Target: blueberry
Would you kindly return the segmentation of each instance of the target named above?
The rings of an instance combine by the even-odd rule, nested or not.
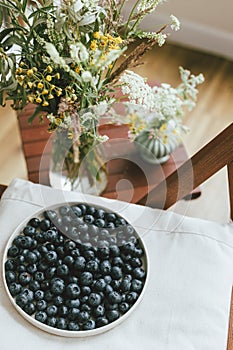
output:
[[[16,282],[16,273],[12,271],[6,271],[5,275],[7,283],[9,284],[13,282]]]
[[[34,264],[30,264],[26,266],[26,271],[30,274],[34,274],[37,270],[37,266],[34,262]]]
[[[12,245],[8,250],[7,254],[8,256],[13,258],[17,256],[18,255],[20,251],[19,249],[16,245]]]
[[[26,262],[30,264],[33,264],[37,262],[37,255],[34,253],[30,251],[29,250],[25,257]]]
[[[34,314],[34,313],[36,309],[34,303],[30,302],[31,303],[26,304],[24,308],[24,310],[27,314],[31,315]]]
[[[101,301],[101,296],[97,293],[91,293],[88,298],[88,302],[91,307],[95,307],[99,305],[100,305]]]
[[[34,296],[34,298],[36,301],[44,299],[44,291],[40,290],[36,290],[38,291],[35,291]]]
[[[17,267],[16,265],[16,270],[19,274],[23,272],[26,272],[26,266],[24,265],[18,265]],[[31,272],[29,271],[28,271],[29,273]]]
[[[94,320],[90,320],[83,325],[83,330],[91,330],[95,329],[96,325]]]
[[[56,315],[58,310],[57,306],[55,305],[49,305],[46,310],[47,314],[47,315],[51,317]]]
[[[130,308],[130,306],[127,302],[123,302],[119,304],[119,308],[120,312],[124,313],[123,314],[127,312]]]
[[[45,280],[41,282],[41,289],[44,291],[48,290],[50,288],[50,284],[49,280]]]
[[[23,273],[19,274],[18,279],[21,285],[25,286],[25,285],[29,284],[29,283],[31,280],[31,275],[27,272],[21,272]]]
[[[140,267],[136,267],[133,271],[133,273],[132,271],[134,277],[137,279],[143,279],[145,276],[145,271]]]
[[[90,224],[94,223],[95,220],[93,216],[89,214],[86,214],[83,219],[85,223]]]
[[[100,228],[104,228],[106,223],[105,224],[105,220],[100,218],[99,218],[94,221],[94,222],[96,226]]]
[[[115,310],[108,310],[106,315],[109,321],[112,322],[119,318],[120,316],[120,315],[119,311]]]
[[[56,218],[57,218],[57,214],[56,211],[52,210],[46,210],[46,212],[45,210],[43,214],[46,220],[47,219],[48,219],[52,221]]]
[[[66,279],[67,282],[70,283],[74,283],[78,284],[78,277],[74,276],[68,276]]]
[[[82,256],[80,256],[76,258],[74,262],[74,271],[78,271],[79,272],[84,270],[85,268],[86,263],[86,259]]]
[[[116,214],[112,213],[107,213],[106,216],[106,220],[109,222],[114,222],[115,221],[117,217]]]
[[[58,318],[57,319],[56,328],[63,330],[67,329],[67,322],[65,318],[60,317]]]
[[[58,307],[58,315],[63,316],[67,316],[68,314],[68,307],[64,305],[62,305]]]
[[[60,295],[56,295],[53,299],[53,301],[54,305],[59,306],[63,304],[64,302],[64,300],[62,296]]]
[[[107,325],[109,322],[107,318],[105,317],[98,317],[96,320],[96,325],[97,327],[101,327]]]
[[[21,293],[17,295],[15,299],[16,303],[20,308],[24,308],[28,302],[28,300],[27,296]]]
[[[46,309],[47,307],[47,302],[43,299],[41,299],[37,301],[36,304],[36,308],[38,311],[42,311]]]
[[[116,227],[126,226],[127,223],[126,223],[125,219],[119,217],[119,218],[116,219],[115,222]]]
[[[43,323],[45,323],[47,319],[47,316],[46,312],[42,311],[39,311],[35,313],[35,319],[40,322]]]
[[[50,220],[46,219],[45,219],[41,220],[41,221],[39,225],[40,229],[45,232],[46,231],[50,228],[51,224]]]
[[[59,278],[53,278],[51,281],[51,292],[55,295],[61,295],[65,290],[65,284],[63,280]]]
[[[29,284],[29,288],[34,292],[40,289],[40,283],[39,282],[35,280],[31,280]]]
[[[119,291],[121,286],[121,280],[112,280],[110,284],[114,290],[115,290]]]
[[[126,302],[128,302],[130,304],[136,303],[134,302],[136,301],[138,297],[138,293],[134,292],[131,292],[127,294],[126,297]]]
[[[74,259],[78,257],[79,255],[80,257],[80,252],[78,248],[77,247],[73,249],[72,249],[70,253],[72,255],[70,256],[74,258]]]
[[[49,290],[45,291],[44,299],[48,302],[48,303],[52,301],[54,296],[52,292]]]
[[[120,303],[122,299],[121,295],[117,292],[115,291],[113,291],[109,293],[108,296],[108,300],[111,304],[115,304],[116,302],[116,304]]]
[[[143,287],[143,285],[142,281],[141,281],[137,279],[133,279],[132,281],[131,290],[135,292],[140,293]]]
[[[99,305],[95,308],[93,308],[92,312],[94,317],[98,318],[99,317],[104,316],[105,312],[105,309],[103,305]]]
[[[95,254],[94,251],[90,250],[85,251],[83,252],[83,256],[84,256],[86,260],[91,260],[95,258]]]
[[[114,257],[112,261],[112,265],[116,266],[121,267],[125,264],[124,263],[121,257],[117,256],[115,257]]]
[[[111,285],[107,285],[105,289],[105,292],[108,293],[112,292],[113,291],[113,287]]]
[[[79,286],[75,283],[71,283],[67,285],[66,290],[66,294],[69,298],[74,299],[75,299],[80,295],[81,291]]]
[[[111,274],[112,278],[117,280],[121,279],[123,274],[122,273],[122,269],[118,266],[113,266],[111,272]]]
[[[54,242],[52,243],[56,242],[58,236],[58,232],[57,231],[53,229],[50,229],[46,231],[46,239],[50,242]]]
[[[131,273],[133,269],[131,265],[129,263],[125,263],[122,267],[123,272],[127,274],[130,274]]]
[[[91,288],[88,286],[82,286],[81,288],[81,292],[82,296],[89,295],[91,292]]]
[[[86,205],[84,204],[79,204],[78,206],[81,210],[82,211],[82,215],[84,215],[86,213],[87,209]]]
[[[34,280],[40,282],[44,281],[45,277],[44,272],[40,271],[36,271],[34,275]]]
[[[139,257],[139,258],[143,256],[144,254],[144,253],[143,249],[139,247],[139,249],[137,246],[137,249],[136,247],[133,253],[133,254],[135,257]]]
[[[36,231],[35,225],[34,227],[31,225],[27,225],[23,230],[24,235],[27,236],[33,237],[35,235]]]
[[[124,278],[123,278],[121,282],[121,289],[123,292],[127,292],[130,291],[131,285],[131,281],[128,280],[130,279]]]
[[[65,256],[63,260],[65,264],[69,267],[72,267],[74,262],[74,257],[70,255],[66,255],[68,256]]]
[[[82,212],[81,208],[75,205],[73,206],[72,207],[72,211],[77,217],[81,217],[82,216]]]
[[[100,292],[105,290],[107,284],[105,280],[103,278],[99,278],[101,279],[96,280],[94,284],[93,289]]]
[[[73,307],[72,307],[69,309],[68,318],[70,321],[76,321],[78,317],[80,312],[79,308]]]
[[[98,272],[99,270],[99,264],[94,260],[89,260],[86,265],[86,270],[92,273]]]
[[[55,264],[57,260],[58,256],[57,258],[57,253],[54,251],[47,251],[49,252],[45,254],[45,258],[47,262],[51,265]]]
[[[88,228],[88,232],[90,237],[96,237],[99,233],[99,228],[93,224],[94,225],[92,225]]]
[[[63,206],[59,207],[58,212],[59,210],[60,215],[65,216],[69,214],[71,210],[71,207],[67,205],[68,206]]]
[[[112,222],[107,222],[106,225],[107,228],[114,229],[115,228],[115,224]]]
[[[60,245],[58,245],[56,249],[56,251],[57,255],[61,258],[65,256],[66,253],[65,252],[64,246]]]
[[[80,329],[79,324],[76,322],[72,321],[68,323],[68,328],[67,326],[68,330],[73,331],[79,331]]]
[[[9,285],[9,290],[11,294],[13,297],[20,293],[22,289],[21,285],[18,283],[14,282]]]
[[[82,324],[86,323],[90,318],[90,313],[87,311],[80,311],[79,315],[78,313],[78,318],[77,318],[79,323]]]
[[[109,260],[103,260],[100,264],[100,272],[105,275],[106,274],[112,273],[111,272],[111,264]]]
[[[131,259],[131,263],[132,267],[136,268],[137,267],[141,267],[142,266],[142,262],[140,258],[136,257],[134,257]]]
[[[47,320],[47,325],[51,327],[56,327],[57,319],[58,318],[51,316],[53,317],[48,317]]]
[[[5,270],[7,271],[12,270],[12,272],[15,268],[15,260],[13,259],[7,259],[5,263]]]
[[[86,272],[82,272],[81,276],[80,277],[80,285],[85,286],[83,285],[88,286],[90,286],[91,285],[93,281],[93,277],[92,273],[91,273],[87,271]]]
[[[33,301],[34,297],[34,295],[33,291],[27,288],[24,288],[21,292],[21,294],[25,295],[27,297],[28,301]]]
[[[69,272],[69,269],[67,265],[65,264],[63,264],[57,267],[57,269],[56,274],[57,272],[57,276],[61,277],[68,276]]]
[[[30,219],[30,220],[27,225],[29,225],[35,228],[38,228],[39,226],[40,220],[37,218],[34,218]]]

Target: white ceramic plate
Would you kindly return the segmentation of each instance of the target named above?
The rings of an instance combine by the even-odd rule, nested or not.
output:
[[[67,202],[65,203],[59,203],[55,205],[48,207],[42,209],[26,219],[20,224],[12,234],[9,239],[5,248],[3,258],[3,280],[6,291],[9,298],[11,302],[17,311],[28,321],[35,326],[49,333],[61,336],[68,337],[86,337],[99,334],[107,331],[117,326],[124,321],[127,317],[133,313],[142,299],[148,282],[149,274],[149,268],[148,253],[145,245],[141,237],[138,237],[141,246],[144,251],[144,255],[142,259],[143,263],[143,268],[146,272],[146,276],[143,288],[136,302],[132,306],[126,313],[116,320],[104,326],[90,330],[83,330],[77,331],[63,330],[53,327],[49,326],[38,321],[32,316],[29,315],[22,309],[17,305],[8,288],[5,275],[5,263],[7,259],[7,253],[15,237],[19,235],[30,219],[36,217],[41,218],[42,213],[46,210],[55,210],[59,207],[64,205],[68,205],[81,204],[81,202]],[[112,212],[105,208],[90,203],[82,203],[93,206],[98,209],[102,209],[107,212]],[[124,218],[129,225],[131,223],[125,218]],[[123,215],[116,214],[120,217]]]

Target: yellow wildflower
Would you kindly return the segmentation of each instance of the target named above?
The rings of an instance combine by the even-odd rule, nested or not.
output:
[[[48,95],[48,99],[53,99],[54,97],[54,95],[50,94]]]
[[[55,89],[55,85],[51,84],[50,87],[51,90],[54,90]]]
[[[78,66],[75,68],[75,71],[78,75],[80,72],[80,68]]]
[[[62,123],[62,122],[61,118],[56,118],[56,124],[59,125]]]
[[[35,72],[37,72],[39,70],[35,67],[34,67],[31,69]]]
[[[27,84],[29,88],[32,88],[33,87],[33,83],[32,82],[28,82]]]
[[[59,97],[62,93],[62,90],[61,89],[56,91],[56,95]]]
[[[37,85],[38,88],[41,89],[45,86],[44,85],[42,82],[39,82]]]
[[[48,89],[45,89],[42,91],[42,95],[47,95],[49,93]]]
[[[32,103],[34,102],[34,97],[31,95],[28,96],[28,101]]]
[[[42,99],[38,96],[35,101],[37,102],[35,103],[41,103],[42,101]]]
[[[100,32],[94,32],[94,34],[93,35],[95,39],[99,39],[100,37]]]
[[[42,106],[48,106],[49,105],[48,101],[44,101],[42,104]]]
[[[165,131],[167,128],[167,126],[165,122],[164,124],[162,124],[161,128],[160,126],[160,131]]]
[[[27,76],[32,76],[34,73],[32,69],[28,69],[30,70],[27,70]]]
[[[114,40],[116,44],[121,44],[123,41],[121,37],[119,36],[114,39]]]
[[[91,50],[95,51],[97,48],[97,41],[96,40],[92,40],[90,47]]]
[[[55,78],[60,79],[60,73],[59,72],[55,74]]]
[[[20,65],[20,67],[26,66],[25,65],[25,64],[22,60],[19,65]]]
[[[23,71],[24,70],[20,67],[16,69],[16,74],[21,74]]]
[[[50,73],[54,70],[53,69],[50,65],[48,66],[47,66],[46,70],[49,74]]]
[[[46,80],[50,82],[52,80],[52,76],[51,75],[47,75],[46,78]]]

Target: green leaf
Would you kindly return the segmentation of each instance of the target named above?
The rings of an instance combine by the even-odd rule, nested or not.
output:
[[[28,120],[29,125],[31,123],[32,123],[35,118],[40,111],[41,110],[41,106],[38,105],[35,110],[33,114],[32,114]]]

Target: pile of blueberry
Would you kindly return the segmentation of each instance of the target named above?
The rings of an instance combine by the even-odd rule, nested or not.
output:
[[[146,275],[146,271],[143,263],[145,254],[143,247],[133,227],[121,216],[98,207],[76,203],[78,204],[65,205],[44,211],[39,217],[34,217],[29,221],[20,234],[15,237],[7,252],[7,258],[5,262],[5,277],[9,291],[18,306],[38,321],[55,328],[73,331],[90,330],[104,326],[116,320],[128,311],[137,300],[144,286]]]

